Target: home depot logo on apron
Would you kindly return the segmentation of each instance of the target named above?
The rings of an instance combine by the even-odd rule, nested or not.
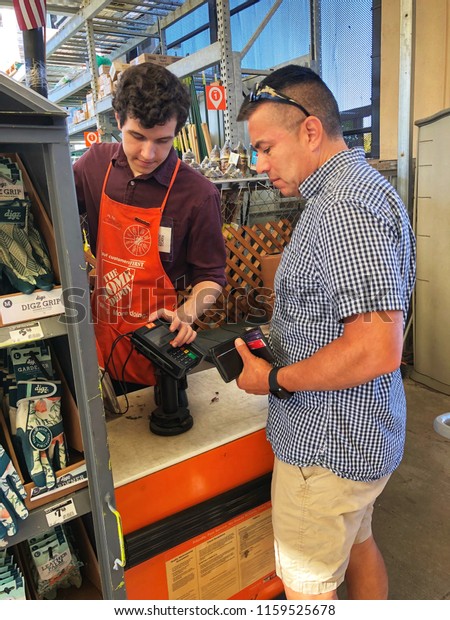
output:
[[[176,292],[161,263],[160,250],[164,250],[167,242],[160,233],[161,218],[180,165],[178,160],[162,205],[159,209],[148,209],[127,205],[111,199],[105,191],[111,167],[111,163],[104,179],[100,207],[97,250],[97,272],[96,284],[91,301],[100,364],[108,369],[109,374],[116,379],[146,385],[154,385],[155,381],[153,366],[145,357],[135,351],[127,338],[122,336],[146,324],[150,314],[160,308],[175,309],[177,301]]]

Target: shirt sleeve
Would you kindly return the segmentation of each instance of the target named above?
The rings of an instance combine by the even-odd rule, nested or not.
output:
[[[399,256],[400,235],[394,221],[390,221],[380,213],[373,212],[362,204],[347,201],[337,203],[327,210],[320,225],[316,248],[317,248],[316,261],[318,278],[329,296],[335,319],[340,321],[349,316],[368,312],[396,310],[404,310],[403,281]]]
[[[215,282],[222,286],[226,285],[225,269],[226,259],[225,244],[222,232],[222,221],[220,196],[218,192],[214,187],[213,191],[209,191],[204,200],[192,213],[192,223],[187,250],[187,260],[191,267],[192,279],[192,285],[208,280]]]

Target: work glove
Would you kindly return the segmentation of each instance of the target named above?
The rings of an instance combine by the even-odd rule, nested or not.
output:
[[[53,381],[35,380],[33,381],[17,381],[17,390],[16,435],[20,442],[26,466],[32,480],[37,487],[51,489],[56,485],[56,477],[55,472],[67,466],[68,458],[61,413],[61,381]]]
[[[0,444],[0,547],[5,547],[7,544],[7,537],[17,534],[17,518],[24,519],[28,516],[28,511],[24,504],[24,500],[27,494],[10,458]]]
[[[27,227],[29,240],[32,247],[33,255],[35,259],[41,267],[43,271],[36,279],[36,283],[38,287],[44,290],[51,290],[53,287],[54,279],[53,272],[46,244],[39,231],[34,224],[34,219],[31,210],[28,214],[28,225]]]
[[[51,291],[53,287],[53,275],[45,246],[40,234],[34,226],[34,222],[31,214],[29,201],[22,201],[25,205],[27,213],[25,220],[26,225],[13,222],[5,222],[2,217],[0,225],[0,263],[4,274],[15,289],[23,293],[30,294],[36,287]],[[44,261],[44,254],[48,258]],[[12,204],[8,208],[12,208]]]

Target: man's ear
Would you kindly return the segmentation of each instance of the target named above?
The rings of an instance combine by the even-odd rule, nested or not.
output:
[[[116,112],[114,113],[115,117],[118,127],[119,131],[120,130],[122,129],[118,113]]]
[[[317,148],[321,144],[324,134],[324,129],[322,124],[319,118],[315,116],[308,116],[303,122],[301,126],[306,134],[309,145],[313,150]]]

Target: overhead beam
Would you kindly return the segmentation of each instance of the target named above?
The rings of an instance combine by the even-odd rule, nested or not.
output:
[[[181,19],[201,6],[207,2],[207,0],[185,0],[183,5],[172,11],[166,16],[160,19],[159,22],[160,28],[164,29],[170,26]]]
[[[192,54],[173,63],[167,67],[173,74],[180,78],[188,76],[220,63],[221,55],[220,43],[216,42]],[[65,100],[73,93],[89,86],[91,82],[91,71],[87,71],[77,77],[69,83],[54,90],[49,92],[49,98],[52,102],[57,103]]]
[[[243,59],[255,42],[270,20],[273,15],[279,7],[283,0],[277,0],[268,12],[252,36],[242,50],[241,49],[240,55],[241,59]]]
[[[221,47],[219,41],[206,47],[167,66],[167,69],[180,78],[188,76],[220,63],[221,55]]]
[[[47,44],[47,58],[71,38],[77,32],[84,27],[87,20],[91,20],[110,4],[110,0],[95,0],[85,7],[81,9],[79,13],[70,19],[54,36]]]

